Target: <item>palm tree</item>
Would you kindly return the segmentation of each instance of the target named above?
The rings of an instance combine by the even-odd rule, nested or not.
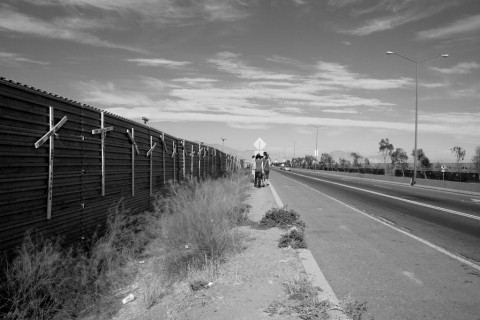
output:
[[[385,176],[387,173],[387,163],[386,161],[387,155],[391,155],[394,148],[394,146],[390,143],[388,138],[384,139],[382,139],[379,143],[379,152],[382,152],[384,158],[385,168]]]

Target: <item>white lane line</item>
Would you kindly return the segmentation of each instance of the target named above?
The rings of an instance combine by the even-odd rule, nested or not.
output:
[[[423,282],[417,278],[415,277],[414,273],[408,272],[409,271],[405,271],[401,273],[406,276],[412,280],[419,285],[423,286]]]
[[[377,192],[360,188],[347,185],[318,178],[313,177],[296,173],[293,174],[311,179],[316,180],[348,188],[381,196],[417,205],[449,213],[468,218],[478,220],[480,221],[480,216],[477,216],[457,211],[427,204],[415,201],[397,197]]]
[[[352,206],[341,201],[317,190],[307,185],[288,177],[284,177],[291,180],[330,199],[339,203],[350,209],[384,225],[405,235],[426,245],[431,248],[452,258],[460,262],[480,271],[480,266],[462,257],[450,252],[445,249],[434,244],[424,239],[414,235],[395,226],[385,222],[362,211],[357,209]]]
[[[374,184],[373,186],[376,187],[378,187],[391,190],[393,188],[385,186],[377,185]]]

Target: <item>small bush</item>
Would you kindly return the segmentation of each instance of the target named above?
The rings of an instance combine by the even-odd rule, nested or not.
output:
[[[307,245],[304,239],[304,233],[301,231],[296,230],[298,229],[293,229],[287,233],[282,235],[279,241],[279,243],[278,247],[282,248],[290,246],[294,249],[305,248],[307,248]]]
[[[157,210],[161,211],[163,216],[162,233],[170,248],[177,249],[184,248],[187,244],[190,250],[199,251],[201,256],[205,256],[210,259],[220,259],[228,252],[237,246],[238,237],[231,231],[234,226],[245,220],[246,208],[243,204],[247,182],[243,179],[234,180],[232,176],[217,181],[207,180],[201,184],[194,181],[190,184],[174,186],[172,190],[173,197],[159,199],[156,204]]]
[[[0,319],[62,319],[79,317],[90,306],[108,294],[110,290],[127,283],[132,272],[122,266],[126,265],[140,249],[145,240],[144,236],[138,231],[139,223],[123,207],[122,202],[109,211],[106,234],[102,237],[97,239],[88,251],[63,247],[60,240],[54,241],[44,238],[40,235],[33,236],[27,233],[22,245],[18,250],[15,257],[10,263],[6,263],[3,269],[5,280],[0,286],[0,296],[2,300],[0,307]]]
[[[365,318],[363,317],[367,312],[367,303],[366,301],[360,302],[356,300],[352,301],[348,300],[349,301],[343,301],[341,302],[341,306],[347,316],[348,316],[353,320],[361,320]],[[369,318],[372,319],[374,318]]]
[[[265,311],[272,316],[276,314],[293,316],[303,320],[311,320],[330,319],[327,312],[330,307],[330,303],[327,301],[320,301],[317,296],[317,290],[312,286],[310,281],[306,275],[302,274],[284,283],[286,289],[289,296],[289,300],[284,302],[277,301],[269,305]]]
[[[268,210],[264,216],[259,223],[260,227],[269,228],[278,227],[284,229],[288,228],[292,226],[295,226],[299,228],[305,228],[305,223],[299,219],[300,215],[293,210],[288,210],[286,206],[282,208],[275,208]]]

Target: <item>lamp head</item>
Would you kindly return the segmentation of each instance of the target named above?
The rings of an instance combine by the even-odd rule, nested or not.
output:
[[[389,55],[395,54],[395,52],[391,51],[387,51],[386,54]]]

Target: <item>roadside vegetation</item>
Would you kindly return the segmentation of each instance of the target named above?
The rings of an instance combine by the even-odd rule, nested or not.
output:
[[[283,234],[280,239],[278,246],[282,248],[291,246],[293,249],[308,248],[304,238],[304,231],[306,224],[300,219],[300,215],[296,212],[284,206],[283,208],[273,208],[267,211],[259,222],[257,227],[261,229],[273,228],[277,227],[281,229],[288,229],[287,233]]]
[[[170,186],[168,196],[158,195],[154,200],[154,211],[132,214],[119,203],[109,211],[106,234],[86,245],[65,248],[62,244],[62,239],[46,239],[37,235],[27,234],[22,246],[18,249],[13,260],[3,259],[0,287],[0,318],[8,320],[29,319],[107,319],[118,311],[120,300],[129,293],[129,287],[140,271],[144,273],[142,300],[146,309],[151,308],[170,292],[173,282],[186,279],[193,291],[209,285],[205,275],[213,275],[227,255],[243,248],[241,235],[231,230],[237,225],[246,223],[247,207],[243,204],[248,186],[248,174],[239,173],[217,180],[194,181]]]
[[[279,315],[283,315],[294,316],[300,319],[305,320],[331,319],[327,311],[332,307],[327,300],[320,301],[318,298],[318,288],[314,288],[306,275],[303,273],[292,279],[287,280],[284,284],[285,291],[288,295],[288,301],[276,301],[270,304],[265,310],[270,316]]]

